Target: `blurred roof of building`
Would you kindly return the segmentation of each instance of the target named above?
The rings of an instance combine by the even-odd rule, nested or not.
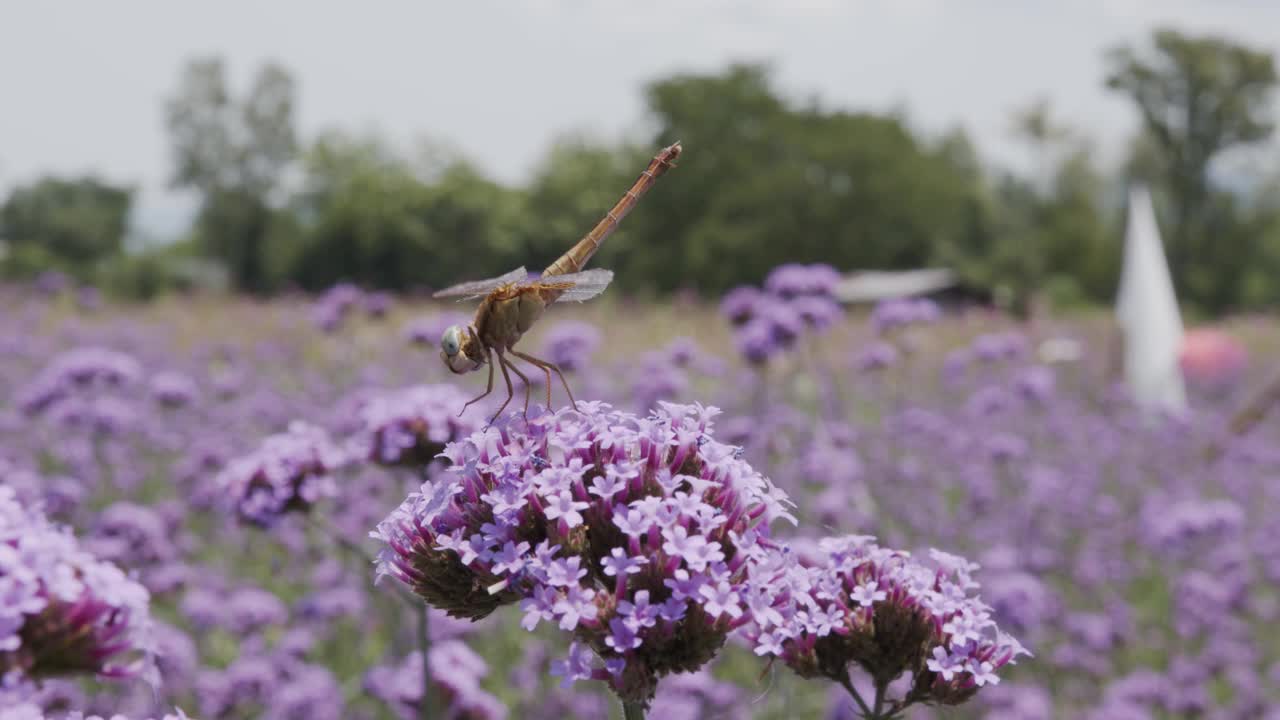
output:
[[[846,276],[836,288],[836,296],[844,303],[869,303],[884,300],[930,294],[956,287],[959,283],[957,276],[952,270],[944,268],[934,268],[906,271],[869,271],[857,272]]]

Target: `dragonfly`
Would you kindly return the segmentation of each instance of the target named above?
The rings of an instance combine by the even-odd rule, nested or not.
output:
[[[555,364],[516,349],[515,345],[550,305],[558,300],[582,302],[601,294],[612,281],[613,272],[605,269],[583,269],[605,239],[614,232],[622,220],[664,173],[674,166],[683,149],[678,141],[658,152],[626,193],[587,234],[536,278],[530,278],[524,266],[490,279],[462,283],[434,293],[435,298],[481,299],[471,324],[449,326],[441,337],[441,359],[452,373],[462,375],[489,366],[486,391],[465,404],[462,410],[493,393],[495,364],[501,371],[507,388],[507,398],[490,421],[496,420],[511,402],[515,394],[509,371],[519,377],[525,384],[524,414],[527,418],[531,389],[529,379],[508,356],[521,359],[546,374],[547,408],[551,407],[552,372],[558,376],[573,407],[578,408],[564,375]]]

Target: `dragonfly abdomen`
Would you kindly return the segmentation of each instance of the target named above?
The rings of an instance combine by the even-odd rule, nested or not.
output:
[[[622,220],[635,206],[643,195],[655,184],[657,179],[674,165],[682,150],[680,143],[676,142],[660,151],[620,200],[606,214],[591,231],[543,272],[543,277],[580,272],[599,248],[603,241],[615,230]]]

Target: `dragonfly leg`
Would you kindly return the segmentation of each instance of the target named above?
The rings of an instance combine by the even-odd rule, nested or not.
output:
[[[550,373],[553,372],[558,376],[575,410],[577,410],[576,401],[562,372],[555,363],[549,362],[521,352],[514,350],[510,351],[518,357],[525,360],[530,363],[541,368],[547,373],[548,383],[548,410],[550,410]]]
[[[548,363],[544,363],[536,358],[513,349],[511,349],[512,354],[541,369],[546,374],[547,411],[551,411],[552,396],[551,386],[552,382],[551,371],[548,367]]]
[[[508,397],[489,422],[491,424],[498,418],[514,396],[514,390],[513,385],[507,370],[508,365],[501,351],[493,351],[496,352],[498,363],[500,364],[502,373],[508,390]]]
[[[484,398],[492,392],[494,383],[494,367],[492,350],[490,348],[489,353],[489,364],[487,386],[485,392],[464,404],[458,415],[460,417],[465,412],[466,408]]]
[[[516,367],[514,363],[506,359],[504,355],[498,354],[502,361],[514,373],[521,378],[525,385],[525,396],[524,413],[526,421],[532,388],[529,378]]]

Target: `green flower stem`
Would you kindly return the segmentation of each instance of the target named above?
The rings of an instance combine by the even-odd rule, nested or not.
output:
[[[854,686],[847,675],[841,678],[841,685],[847,690],[858,705],[867,720],[878,720],[878,716],[863,699]]]
[[[418,618],[418,642],[422,660],[422,698],[419,709],[419,720],[431,720],[434,708],[438,701],[435,695],[428,660],[428,653],[430,644],[429,633],[429,607],[424,603],[420,603]]]
[[[622,701],[624,720],[644,720],[646,713],[645,707],[642,703],[631,701]]]

